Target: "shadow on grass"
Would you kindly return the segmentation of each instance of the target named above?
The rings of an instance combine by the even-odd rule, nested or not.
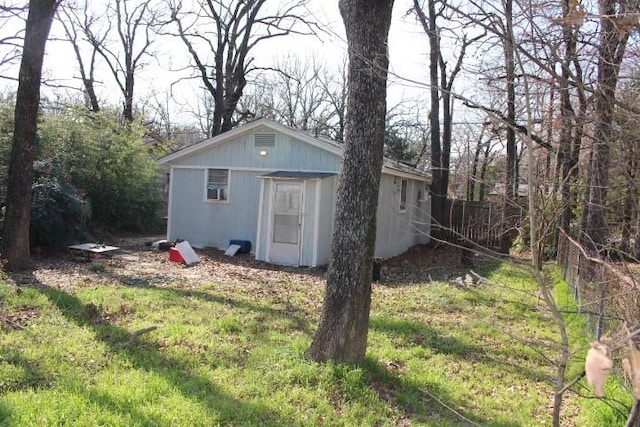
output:
[[[453,398],[447,395],[446,391],[434,384],[421,384],[400,378],[377,361],[367,356],[363,366],[368,375],[372,387],[379,395],[382,400],[403,409],[405,416],[418,423],[438,422],[438,425],[455,426],[482,425],[490,425],[496,427],[520,427],[520,424],[511,422],[493,422],[462,409],[459,404],[453,403]]]
[[[3,378],[0,382],[0,397],[7,392],[22,389],[26,387],[31,388],[45,388],[50,385],[51,379],[46,376],[35,361],[30,360],[19,355],[19,352],[4,348],[0,352],[0,363],[8,363],[23,370],[19,384],[14,384],[10,378]]]
[[[5,425],[9,425],[9,422],[12,412],[11,408],[3,403],[4,402],[0,401],[0,425],[5,426]]]
[[[54,383],[54,379],[47,377],[37,365],[37,361],[26,359],[18,355],[18,353],[9,351],[1,357],[5,363],[10,363],[24,370],[24,374],[20,380],[20,384],[5,383],[0,389],[0,397],[8,392],[27,389],[48,389]],[[120,413],[125,412],[131,416],[137,422],[146,425],[162,425],[162,419],[155,417],[150,417],[133,408],[130,402],[116,401],[108,395],[87,389],[84,385],[78,382],[73,385],[74,393],[78,390],[84,390],[83,397],[103,408],[107,409],[114,413]],[[0,426],[12,425],[11,420],[13,413],[12,408],[8,405],[0,401]]]
[[[279,298],[277,304],[283,306],[283,308],[275,308],[268,305],[266,306],[240,299],[231,297],[221,294],[192,289],[184,289],[172,286],[157,286],[153,284],[153,280],[144,280],[136,281],[130,277],[107,271],[102,273],[102,275],[130,287],[164,293],[168,293],[183,298],[195,298],[206,302],[224,305],[249,311],[259,313],[279,319],[286,319],[293,322],[295,329],[304,333],[308,336],[311,336],[313,332],[308,317],[311,314],[306,314],[304,310],[287,300]],[[275,292],[274,295],[279,295],[279,292]]]
[[[418,322],[377,317],[372,317],[370,321],[370,328],[387,334],[401,340],[402,346],[413,347],[419,346],[429,349],[435,353],[448,355],[471,362],[492,366],[502,370],[507,368],[529,379],[549,381],[551,380],[547,374],[535,371],[527,367],[511,363],[506,359],[513,356],[513,349],[505,345],[501,349],[489,348],[485,345],[473,344],[454,337],[442,334],[437,330],[427,325]]]
[[[66,319],[79,326],[93,329],[98,340],[106,344],[113,353],[126,356],[133,368],[151,372],[162,377],[184,396],[194,400],[213,411],[218,411],[222,420],[228,419],[232,422],[238,422],[238,415],[242,416],[239,422],[246,424],[271,425],[282,425],[288,424],[270,409],[262,405],[243,402],[223,392],[207,379],[190,371],[189,366],[162,353],[158,345],[149,341],[141,339],[129,345],[125,345],[133,335],[126,330],[101,319],[97,322],[94,313],[96,309],[92,304],[85,304],[77,297],[61,290],[42,284],[36,277],[32,277],[31,283],[57,307]],[[86,389],[85,397],[108,410],[127,413],[134,418],[140,416],[131,406],[123,406],[105,395]],[[6,407],[2,410],[10,413],[11,409]]]
[[[187,290],[172,288],[160,288],[181,297],[194,297],[204,301],[209,302],[224,304],[250,311],[257,312],[279,319],[285,319],[293,321],[295,329],[300,331],[311,337],[313,333],[310,322],[301,308],[289,302],[280,302],[286,306],[282,309],[278,309],[268,306],[264,306],[246,301],[237,299],[233,299],[225,296],[214,295],[210,293],[196,290]]]
[[[123,399],[115,399],[111,396],[105,393],[101,393],[95,390],[88,389],[82,384],[76,384],[74,390],[84,390],[84,397],[101,408],[115,414],[126,413],[138,424],[152,426],[158,426],[167,425],[167,421],[158,416],[151,416],[136,409],[132,403]]]

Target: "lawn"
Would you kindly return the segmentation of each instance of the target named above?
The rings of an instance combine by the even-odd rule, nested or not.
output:
[[[224,426],[409,425],[440,426],[486,425],[491,426],[542,426],[551,424],[552,368],[546,357],[552,357],[557,334],[535,291],[535,286],[526,268],[503,262],[485,263],[477,268],[489,281],[467,286],[450,279],[465,273],[460,266],[407,276],[395,266],[381,283],[374,284],[367,360],[360,366],[310,363],[304,356],[315,330],[323,295],[322,269],[276,270],[261,264],[203,256],[202,264],[188,269],[169,262],[160,253],[95,265],[68,262],[43,265],[29,274],[0,276],[0,425],[13,426]],[[569,394],[563,413],[564,425],[582,425],[577,397]],[[576,340],[578,350],[585,351],[584,344]]]

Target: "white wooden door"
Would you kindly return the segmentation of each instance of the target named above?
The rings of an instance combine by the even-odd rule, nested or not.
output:
[[[272,216],[272,233],[270,241],[270,261],[278,264],[299,266],[300,261],[300,255],[302,216],[302,183],[279,182],[275,182]]]

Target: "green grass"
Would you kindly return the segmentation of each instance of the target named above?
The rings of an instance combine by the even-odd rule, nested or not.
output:
[[[503,264],[484,271],[492,283],[464,289],[445,282],[374,285],[367,360],[360,366],[318,364],[307,361],[303,355],[310,343],[321,307],[322,287],[289,281],[279,284],[248,283],[238,286],[204,283],[177,284],[157,287],[142,279],[139,283],[86,282],[68,283],[61,288],[50,287],[33,280],[19,288],[0,278],[0,425],[7,426],[228,426],[404,425],[457,426],[475,424],[504,427],[550,425],[553,369],[541,353],[554,354],[549,349],[558,338],[552,323],[534,296],[535,284],[526,270]],[[564,416],[570,424],[587,425],[596,418],[578,418],[577,399],[568,399]],[[132,340],[131,333],[152,326],[159,327]]]
[[[624,426],[633,402],[630,390],[624,386],[625,382],[621,367],[622,352],[618,351],[613,355],[614,369],[608,379],[605,388],[606,399],[594,398],[584,380],[575,387],[577,393],[582,397],[579,401],[581,411],[575,419],[576,425],[593,426]],[[564,313],[564,318],[569,330],[571,342],[571,348],[575,350],[572,356],[572,362],[569,367],[567,376],[569,380],[579,374],[584,368],[584,361],[590,342],[596,338],[588,333],[588,324],[585,316],[578,314],[578,308],[570,288],[567,283],[562,280],[561,274],[557,269],[551,273],[554,281],[555,298]]]

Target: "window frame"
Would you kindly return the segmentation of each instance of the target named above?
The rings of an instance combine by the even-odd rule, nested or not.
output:
[[[231,170],[227,168],[207,167],[209,168],[205,168],[204,179],[204,202],[208,203],[225,204],[230,203],[230,188]],[[218,197],[222,188],[223,194],[224,198],[209,198],[210,171],[226,171],[226,184],[224,187],[216,188],[218,191]]]
[[[409,187],[409,180],[405,178],[400,179],[399,202],[399,212],[403,213],[407,211]]]

